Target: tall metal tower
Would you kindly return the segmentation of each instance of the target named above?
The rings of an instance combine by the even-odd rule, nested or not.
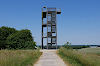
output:
[[[44,7],[42,9],[42,50],[44,47],[44,39],[46,39],[47,47],[48,50],[51,46],[52,48],[52,45],[55,45],[57,50],[57,25],[56,16],[57,14],[61,14],[61,9],[52,8],[48,8]]]

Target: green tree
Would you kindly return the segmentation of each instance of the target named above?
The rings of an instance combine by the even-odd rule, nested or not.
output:
[[[6,43],[7,45],[6,41],[7,37],[12,34],[16,32],[17,32],[16,29],[8,27],[3,26],[3,27],[0,28],[0,49],[5,49],[6,47]]]
[[[36,43],[34,41],[32,37],[32,35],[30,31],[31,30],[24,29],[26,30],[22,30],[15,33],[11,35],[7,38],[7,41],[8,45],[7,45],[9,49],[35,49],[35,47]]]

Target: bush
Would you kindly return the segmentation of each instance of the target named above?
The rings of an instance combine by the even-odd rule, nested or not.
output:
[[[65,47],[67,49],[71,49],[71,44],[72,43],[69,42],[65,43],[63,47]]]
[[[13,28],[8,27],[4,27],[4,26],[0,28],[0,49],[5,49],[6,47],[6,43],[7,45],[6,41],[7,37],[12,34],[16,32],[17,32],[17,30]]]
[[[33,40],[32,35],[30,31],[31,30],[29,30],[25,29],[27,30],[22,30],[15,33],[11,35],[7,38],[7,44],[8,42],[7,47],[10,49],[35,49],[35,42]]]
[[[75,45],[77,46],[74,45],[72,46],[71,47],[71,48],[76,49],[88,48],[90,46],[86,45],[81,45],[83,46],[79,45]]]

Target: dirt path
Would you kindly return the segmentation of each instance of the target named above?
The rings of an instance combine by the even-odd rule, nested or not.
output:
[[[60,57],[56,54],[56,50],[41,50],[43,53],[39,60],[34,66],[67,66]]]

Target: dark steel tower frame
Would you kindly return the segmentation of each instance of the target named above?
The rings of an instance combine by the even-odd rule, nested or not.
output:
[[[56,14],[61,14],[61,10],[60,9],[58,10],[55,8],[49,8],[43,7],[42,10],[42,41],[41,48],[44,49],[44,43],[43,45],[44,41],[43,39],[46,38],[47,40],[47,49],[49,49],[49,45],[51,45],[52,47],[53,44],[56,45],[56,50],[57,48],[57,25]],[[47,29],[46,36],[44,36],[44,28],[46,28]],[[45,21],[43,20],[46,19]]]

